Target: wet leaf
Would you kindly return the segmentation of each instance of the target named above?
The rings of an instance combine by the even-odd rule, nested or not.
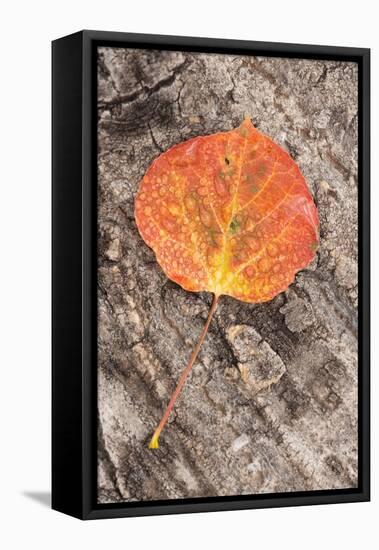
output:
[[[218,296],[225,294],[244,301],[257,303],[269,300],[286,289],[293,280],[296,272],[308,265],[314,255],[318,245],[318,217],[316,208],[305,181],[297,165],[287,153],[270,139],[256,130],[249,119],[245,119],[239,128],[231,131],[192,139],[174,146],[154,161],[142,180],[136,202],[135,212],[138,229],[145,242],[155,251],[158,262],[168,277],[189,291],[209,291]]]
[[[208,291],[215,295],[204,329],[150,443],[151,448],[158,448],[158,439],[196,358],[221,295],[228,295],[243,301],[255,303],[268,301],[287,288],[294,279],[296,272],[308,265],[314,256],[319,243],[319,224],[317,210],[304,178],[295,162],[280,146],[254,128],[250,120],[246,118],[237,130],[198,137],[174,146],[159,156],[150,166],[141,182],[135,205],[135,218],[141,237],[154,250],[158,262],[168,277],[189,291]]]

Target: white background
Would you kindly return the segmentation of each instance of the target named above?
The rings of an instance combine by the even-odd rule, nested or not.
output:
[[[373,147],[373,242],[374,248],[378,229],[376,210],[379,206],[376,186],[378,141],[378,123],[375,98],[378,94],[378,31],[374,0],[316,1],[192,0],[188,1],[144,0],[137,1],[93,0],[30,1],[18,2],[14,0],[2,4],[0,61],[1,97],[0,139],[1,143],[0,180],[0,309],[1,313],[0,452],[0,544],[4,549],[23,548],[108,548],[158,549],[169,548],[282,548],[287,549],[378,548],[378,461],[376,429],[379,403],[377,392],[373,393],[373,502],[296,508],[82,522],[50,510],[47,503],[50,480],[50,97],[50,41],[83,28],[91,29],[200,36],[367,47],[372,47]],[[373,350],[376,351],[375,330],[378,326],[377,300],[378,290],[373,287]],[[373,258],[374,274],[377,263],[376,253]],[[377,379],[373,362],[373,383]]]

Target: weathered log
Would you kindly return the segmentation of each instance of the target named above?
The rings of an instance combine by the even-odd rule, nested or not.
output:
[[[293,491],[352,487],[357,485],[357,68],[355,63],[100,48],[98,58],[98,146],[98,323],[98,397],[99,419],[98,464],[98,501],[108,502]],[[188,293],[167,279],[138,233],[134,219],[134,200],[139,182],[152,160],[172,145],[185,139],[237,127],[245,115],[250,115],[255,126],[289,151],[300,167],[318,204],[321,227],[321,247],[309,268],[299,273],[288,291],[266,304],[252,305],[222,296],[200,355],[160,441],[160,450],[148,450],[148,443],[203,326],[212,298],[208,293]]]

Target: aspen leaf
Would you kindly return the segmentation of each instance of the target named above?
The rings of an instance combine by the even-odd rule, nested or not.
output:
[[[213,293],[214,298],[208,319],[195,349],[174,393],[164,416],[150,444],[152,448],[157,447],[159,435],[197,355],[220,295],[228,295],[245,302],[256,303],[268,301],[286,289],[293,281],[296,273],[308,265],[315,255],[319,241],[319,223],[317,210],[305,180],[293,159],[279,146],[253,126],[247,117],[237,129],[208,136],[200,136],[174,146],[154,160],[141,181],[135,204],[135,219],[142,238],[154,251],[158,262],[167,276],[188,291],[207,291]]]

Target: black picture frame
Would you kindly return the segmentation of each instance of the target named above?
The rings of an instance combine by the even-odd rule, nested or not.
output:
[[[370,49],[167,36],[91,31],[85,30],[52,42],[52,140],[53,220],[52,363],[52,508],[81,519],[89,519],[289,506],[366,501],[370,499]],[[103,45],[173,50],[352,61],[358,62],[359,86],[358,148],[359,158],[359,424],[358,488],[247,496],[219,497],[100,505],[96,503],[96,367],[96,183],[96,48]]]

